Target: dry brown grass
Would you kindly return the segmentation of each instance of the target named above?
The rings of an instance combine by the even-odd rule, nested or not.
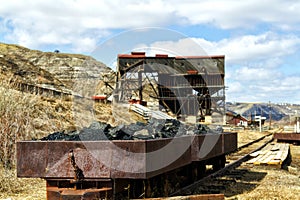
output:
[[[6,169],[12,169],[15,165],[15,144],[17,140],[30,139],[35,136],[32,128],[32,124],[30,121],[30,115],[32,115],[34,110],[37,103],[35,98],[27,98],[27,96],[23,94],[20,94],[13,90],[9,89],[9,82],[2,81],[0,89],[0,117],[1,115],[0,122],[0,164]]]
[[[71,102],[64,102],[58,99],[52,99],[21,92],[12,89],[14,81],[13,77],[8,78],[0,75],[0,139],[0,199],[12,196],[17,200],[19,196],[23,196],[18,199],[25,199],[23,198],[30,195],[31,199],[45,199],[45,181],[38,179],[18,179],[16,173],[16,142],[22,140],[30,140],[34,138],[40,138],[53,131],[59,130],[72,125],[72,117],[69,112],[72,104]],[[36,198],[32,196],[37,196]]]
[[[254,199],[262,199],[267,200],[272,199],[285,200],[300,199],[300,187],[299,176],[292,174],[285,170],[281,169],[275,169],[268,166],[266,167],[256,167],[250,170],[253,173],[265,173],[266,175],[262,180],[258,181],[254,181],[246,182],[246,187],[243,189],[248,192],[242,192],[237,195],[226,199],[239,199],[243,200]],[[245,188],[250,184],[254,184],[257,186],[251,190],[246,190]],[[241,190],[244,188],[241,184],[236,187]]]
[[[29,140],[43,137],[51,132],[63,129],[69,126],[72,126],[73,122],[71,111],[72,102],[68,101],[64,101],[61,99],[56,99],[33,95],[28,93],[23,93],[13,89],[14,80],[13,77],[9,78],[5,77],[0,77],[0,131],[0,166],[6,169],[13,169],[15,166],[15,147],[16,141],[23,140]]]
[[[248,143],[259,138],[264,136],[265,135],[270,134],[267,132],[263,132],[247,130],[242,130],[244,131],[238,131],[238,147],[239,147]]]
[[[44,180],[35,178],[17,178],[15,170],[3,169],[4,168],[0,169],[0,199],[8,199],[10,198],[14,200],[28,199],[33,200],[31,199],[37,200],[46,199],[46,191],[45,186],[46,184]]]

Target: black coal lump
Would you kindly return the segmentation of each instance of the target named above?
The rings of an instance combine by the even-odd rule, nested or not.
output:
[[[48,140],[53,141],[57,140],[70,141],[70,140],[74,141],[79,140],[79,139],[78,135],[74,134],[66,133],[65,131],[61,131],[59,132],[55,132],[51,134],[50,134],[47,136],[40,139],[41,140],[43,141]]]
[[[113,127],[109,124],[102,122],[97,121],[93,122],[87,127],[80,130],[76,130],[68,132],[62,131],[52,133],[40,140],[55,140],[78,141],[86,141],[109,140],[127,140],[140,139],[145,140],[157,138],[171,138],[193,133],[196,134],[204,134],[208,132],[208,127],[202,124],[196,125],[186,125],[175,119],[157,119],[151,118],[148,123],[138,122],[127,125],[121,125]]]
[[[177,130],[176,136],[178,137],[179,136],[185,135],[187,133],[187,129],[186,126],[183,125],[179,126],[179,128]]]
[[[85,128],[81,130],[79,134],[80,140],[85,141],[91,141],[104,140],[108,140],[107,136],[105,135],[103,130],[99,129],[97,129]]]
[[[136,139],[146,140],[155,138],[155,136],[153,134],[152,129],[148,128],[150,127],[146,127],[142,129],[137,131],[133,134],[133,138]]]
[[[76,130],[72,130],[74,131],[71,131],[64,134],[68,136],[64,137],[67,138],[64,140],[71,141],[79,141],[80,140],[79,135],[80,131]]]
[[[87,141],[108,140],[109,139],[110,139],[109,133],[109,129],[112,127],[110,125],[102,122],[92,122],[90,126],[81,130],[79,134],[80,140]]]
[[[197,130],[196,130],[198,133],[195,132],[195,134],[206,134],[207,132],[208,127],[202,124],[198,124]]]
[[[64,135],[64,131],[60,132],[55,132],[51,134],[50,134],[47,136],[40,139],[40,140],[44,141],[42,140],[64,140],[65,136]]]
[[[110,128],[111,128],[111,125],[103,122],[99,122],[95,121],[96,122],[92,122],[90,126],[87,128],[95,130],[101,130],[105,133],[108,133]]]
[[[108,136],[114,140],[127,140],[132,139],[132,135],[131,137],[130,133],[125,132],[126,130],[125,125],[120,125],[114,128],[111,128],[108,134],[110,135]]]
[[[145,126],[145,124],[143,123],[133,123],[128,125],[127,125],[122,128],[122,130],[128,134],[129,135],[133,135],[135,132],[140,130],[144,128]]]

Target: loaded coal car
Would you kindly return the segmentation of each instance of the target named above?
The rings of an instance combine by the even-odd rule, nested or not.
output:
[[[236,133],[217,133],[202,126],[189,126],[182,124],[176,120],[157,120],[151,120],[148,124],[139,123],[126,126],[112,127],[108,125],[96,122],[89,127],[80,131],[68,132],[57,132],[37,141],[21,141],[17,143],[17,177],[31,177],[42,178],[47,181],[47,199],[53,200],[58,199],[121,199],[147,197],[168,196],[180,188],[200,178],[205,175],[206,165],[212,165],[214,171],[225,166],[225,155],[237,149],[237,140]]]
[[[153,116],[146,122],[138,122],[127,125],[121,125],[113,127],[106,123],[94,122],[88,127],[81,130],[57,132],[35,141],[21,141],[17,143],[17,176],[42,178],[46,180],[47,199],[51,200],[70,199],[123,199],[168,196],[183,187],[204,176],[208,165],[215,171],[225,166],[226,161],[225,156],[237,149],[237,133],[225,133],[220,129],[209,128],[206,124],[222,124],[225,112],[224,77],[224,56],[186,57],[169,57],[165,55],[159,55],[152,57],[146,57],[144,53],[134,52],[129,55],[118,55],[118,65],[117,82],[113,101],[122,104],[129,102],[133,92],[138,93],[140,103],[146,105],[143,91],[145,84],[151,85],[160,108],[162,107],[170,112],[175,113],[176,118],[157,118]]]

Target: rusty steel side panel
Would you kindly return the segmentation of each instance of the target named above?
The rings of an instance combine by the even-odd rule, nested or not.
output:
[[[107,141],[99,141],[95,142],[91,141],[85,142],[62,142],[47,142],[48,150],[47,154],[48,158],[48,163],[47,167],[46,178],[50,178],[63,177],[65,178],[70,177],[74,178],[74,166],[72,166],[69,153],[72,149],[74,155],[76,164],[83,172],[85,178],[98,178],[96,177],[105,178],[109,178],[110,176],[111,151],[109,145],[107,145]]]
[[[222,154],[223,153],[222,142],[222,134],[206,134],[204,135],[200,135],[194,136],[195,138],[192,151],[192,160],[195,161],[199,161],[211,158]]]
[[[146,141],[142,140],[121,140],[119,141],[115,140],[117,141],[112,141],[113,146],[111,148],[112,155],[111,170],[111,178],[124,178],[141,179],[146,178],[145,172],[146,170]]]
[[[17,176],[20,177],[44,177],[45,175],[45,170],[47,166],[47,158],[46,160],[45,152],[47,152],[47,147],[45,143],[42,144],[38,142],[17,142]]]
[[[207,135],[203,141],[203,142],[200,148],[200,158],[202,157],[206,159],[212,158],[220,155],[224,154],[223,135],[224,134],[207,134]],[[207,154],[205,153],[207,153],[209,149],[211,149],[209,153]]]
[[[82,171],[84,178],[112,178],[116,179],[120,178],[145,179],[186,165],[194,161],[199,161],[212,158],[220,155],[229,153],[237,148],[237,137],[236,133],[225,133],[223,134],[211,134],[192,136],[186,136],[174,138],[151,140],[134,140],[130,141],[126,140],[112,141],[87,141],[83,142],[79,141],[27,141],[17,142],[17,177],[37,177],[49,179],[57,178],[64,179],[74,179],[75,175],[74,171],[74,167],[71,161],[70,150],[75,158],[75,163]]]
[[[191,160],[194,161],[199,161],[198,154],[199,156],[199,135],[193,135],[195,136],[191,136]]]
[[[224,152],[226,154],[230,153],[232,152],[236,150],[237,150],[238,143],[237,138],[237,132],[229,133],[230,132],[226,132],[223,134]]]
[[[195,139],[192,146],[192,156],[191,156],[193,161],[199,161],[209,159],[223,154],[227,154],[233,151],[237,148],[237,134],[235,133],[224,133],[220,134],[210,134],[193,136],[195,137]]]
[[[70,154],[70,150],[72,150],[74,155],[76,164],[83,172],[84,178],[146,178],[146,160],[145,156],[146,146],[145,141],[141,140],[137,141],[124,141],[86,141],[82,142],[68,141],[23,141],[17,143],[17,156],[18,168],[17,173],[18,177],[37,177],[50,179],[54,178],[73,179],[75,175],[74,168],[71,163]]]
[[[75,175],[74,168],[70,162],[69,151],[72,150],[74,154],[76,163],[83,172],[85,178],[94,178],[98,177],[105,178],[110,178],[110,167],[105,165],[110,163],[111,154],[110,148],[102,143],[106,141],[94,142],[86,142],[84,143],[80,142],[58,141],[53,142],[45,141],[23,141],[17,143],[17,177],[29,177],[52,178],[64,178],[73,179]],[[95,157],[100,154],[108,160],[105,164]]]
[[[146,160],[147,174],[147,178],[150,178],[156,175],[173,170],[191,163],[191,147],[192,143],[191,136],[185,136],[179,137],[165,139],[155,140],[147,140],[147,153]]]
[[[300,133],[274,133],[273,138],[278,140],[291,141],[300,141]]]

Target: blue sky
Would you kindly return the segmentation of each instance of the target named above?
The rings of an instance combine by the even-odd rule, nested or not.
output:
[[[58,48],[61,52],[86,54],[91,56],[101,53],[99,59],[110,66],[119,51],[130,51],[130,45],[153,47],[159,44],[160,49],[185,49],[181,54],[198,55],[200,51],[190,46],[191,41],[201,47],[206,54],[215,55],[225,55],[226,63],[226,85],[228,89],[226,93],[227,101],[244,102],[277,102],[300,103],[300,2],[296,0],[252,0],[246,1],[226,0],[189,0],[185,1],[173,0],[169,1],[157,0],[66,0],[62,1],[48,0],[41,1],[35,0],[9,0],[1,3],[0,12],[0,42],[18,44],[33,49],[52,52]],[[160,27],[158,37],[138,35],[134,44],[135,39],[129,35],[130,31],[145,27]],[[110,41],[117,41],[125,36],[132,42],[122,42],[121,47],[112,46],[109,52],[105,47]]]

